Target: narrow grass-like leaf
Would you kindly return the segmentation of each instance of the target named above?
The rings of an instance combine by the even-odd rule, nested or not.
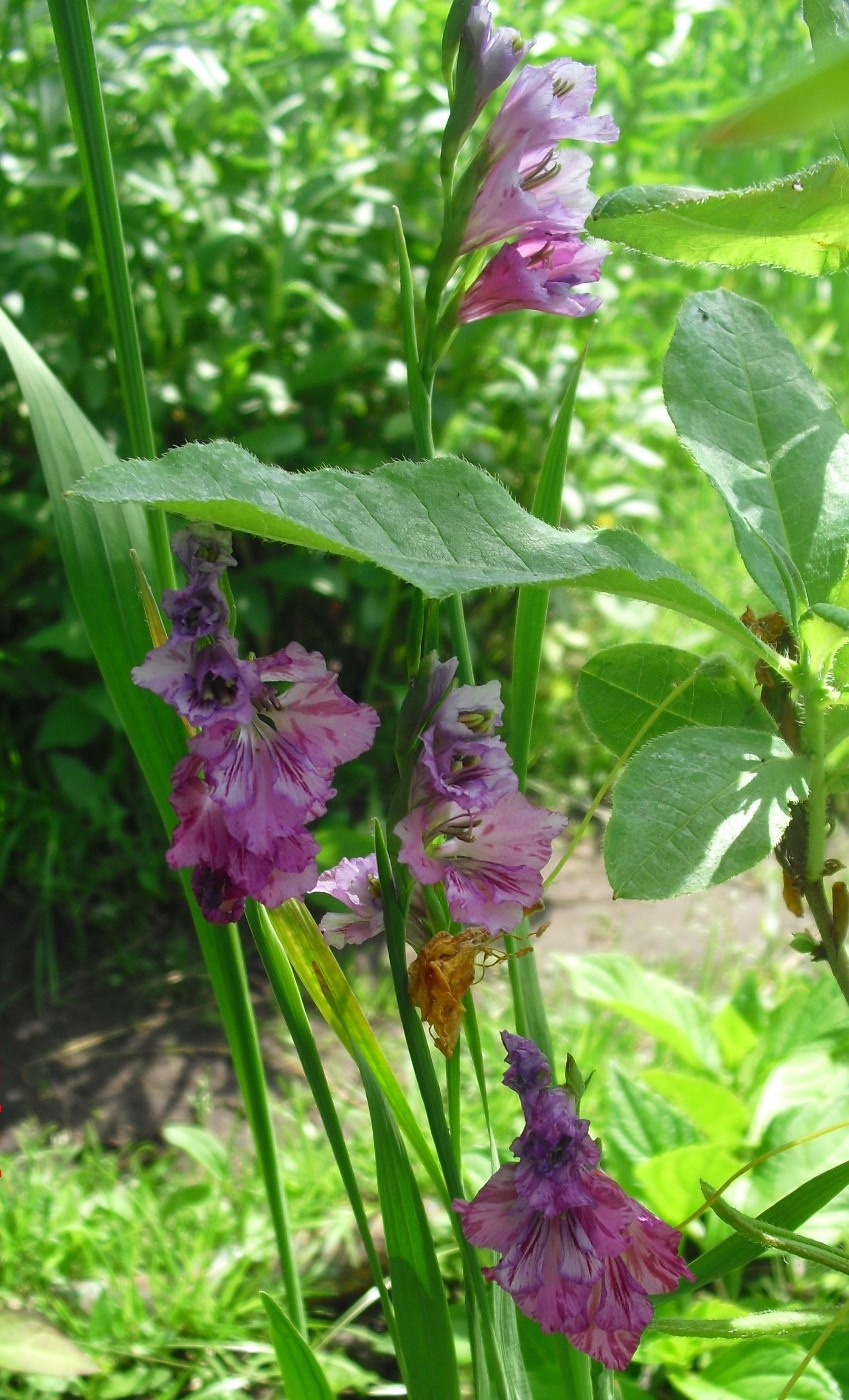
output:
[[[268,1318],[271,1338],[286,1394],[294,1400],[334,1400],[334,1394],[312,1349],[273,1297],[261,1291],[260,1296]]]
[[[375,1078],[363,1060],[359,1067],[366,1091],[374,1141],[377,1182],[388,1257],[394,1309],[401,1346],[400,1364],[410,1400],[459,1400],[459,1385],[456,1356],[444,1287],[423,1202],[392,1114]]]
[[[168,801],[171,768],[185,750],[185,735],[176,713],[133,684],[129,672],[150,647],[130,550],[144,563],[149,560],[149,541],[143,515],[135,506],[81,512],[63,494],[91,466],[109,460],[109,449],[39,357],[0,310],[0,337],[9,355],[26,400],[52,505],[63,562],[73,595],[96,659],[168,831],[175,818]],[[252,1131],[268,1199],[291,1311],[305,1324],[297,1270],[294,1266],[284,1193],[277,1158],[259,1042],[238,935],[234,927],[214,928],[201,917],[184,871],[181,879],[221,1014]]]
[[[849,57],[849,3],[845,0],[803,0],[803,16],[809,30],[815,58],[819,64],[826,65],[834,59]],[[841,109],[831,114],[836,137],[841,146],[845,158],[849,161],[849,101]]]
[[[115,460],[111,450],[7,316],[0,310],[0,341],[8,354],[27,405],[50,498],[62,557],[72,594],[109,693],[166,823],[174,820],[166,801],[172,767],[185,750],[184,732],[177,716],[154,696],[133,685],[129,670],[140,662],[151,644],[143,613],[130,552],[134,549],[149,577],[153,566],[144,511],[137,505],[91,509],[69,501],[64,495],[85,472]]]
[[[406,1095],[397,1080],[352,989],[305,907],[297,901],[289,901],[276,909],[267,911],[268,921],[292,966],[322,1015],[351,1055],[367,1064],[390,1105],[393,1114],[446,1206],[450,1208],[450,1201],[438,1162],[411,1109]]]
[[[842,123],[849,119],[849,53],[843,52],[824,62],[807,69],[779,87],[757,97],[742,110],[714,124],[702,137],[702,144],[712,146],[759,142],[773,142],[779,139],[798,136],[830,122]]]
[[[82,169],[85,190],[116,355],[131,449],[140,455],[153,455],[155,447],[117,193],[87,0],[48,0],[59,59]],[[147,519],[157,570],[155,581],[161,588],[174,581],[166,523],[152,515]]]
[[[659,258],[691,266],[710,264],[738,267],[757,263],[811,276],[835,273],[849,265],[849,168],[840,160],[828,159],[811,168],[768,184],[727,191],[714,191],[672,186],[630,186],[609,194],[596,205],[588,225],[594,235]]]
[[[604,853],[606,871],[616,898],[663,899],[711,887],[751,868],[772,851],[789,821],[791,805],[807,797],[808,759],[793,753],[781,739],[762,731],[725,728],[721,729],[682,729],[654,740],[640,748],[627,765],[615,789],[612,815],[606,831]]]
[[[277,1153],[277,1146],[271,1116],[264,1065],[239,933],[235,925],[213,926],[205,921],[190,893],[189,872],[181,872],[181,878],[225,1030],[246,1112],[267,1198],[278,1251],[289,1312],[296,1326],[306,1336],[306,1316],[289,1223],[286,1196]]]
[[[263,465],[236,444],[221,442],[176,448],[156,462],[130,461],[89,475],[74,491],[80,498],[99,503],[140,502],[276,540],[372,562],[409,581],[431,598],[487,587],[542,584],[581,587],[638,598],[678,611],[737,639],[747,649],[775,657],[709,591],[654,551],[636,535],[622,529],[560,531],[526,513],[496,479],[461,459],[444,456],[425,463],[394,462],[362,475],[327,467],[301,474]]]
[[[750,574],[789,622],[795,611],[783,563],[790,562],[810,603],[827,601],[846,571],[849,542],[845,525],[849,506],[849,436],[826,394],[788,340],[760,306],[726,291],[695,294],[685,303],[665,362],[664,389],[667,406],[682,441],[722,496],[733,525],[738,547]]]
[[[373,1241],[360,1189],[315,1039],[287,956],[264,907],[250,903],[246,914],[276,1000],[292,1037],[344,1185],[390,1331],[395,1336],[394,1314],[384,1280],[382,1266]]]
[[[761,1213],[756,1219],[760,1222],[794,1230],[827,1204],[849,1185],[849,1160],[812,1178]],[[690,1266],[696,1277],[695,1283],[681,1282],[678,1293],[687,1292],[710,1283],[744,1266],[764,1253],[764,1246],[755,1241],[734,1234],[701,1256]]]
[[[581,713],[594,734],[617,755],[623,753],[671,691],[678,689],[689,676],[694,679],[645,732],[642,743],[684,727],[742,727],[776,732],[774,723],[753,692],[742,684],[738,670],[724,657],[711,658],[708,662],[681,649],[644,643],[618,645],[597,653],[582,668],[575,693]]]
[[[375,850],[383,906],[387,945],[397,1004],[410,1058],[422,1098],[440,1165],[450,1198],[464,1198],[464,1185],[457,1165],[428,1041],[422,1024],[409,996],[406,959],[405,926],[385,837],[381,825],[375,824]],[[469,1330],[477,1389],[484,1395],[491,1390],[502,1400],[513,1400],[507,1378],[505,1364],[496,1340],[492,1311],[480,1271],[477,1252],[465,1238],[456,1215],[451,1211],[451,1219],[462,1262]]]

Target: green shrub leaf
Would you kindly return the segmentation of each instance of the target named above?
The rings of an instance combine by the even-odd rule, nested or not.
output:
[[[675,1051],[685,1063],[694,1068],[720,1069],[719,1049],[703,1002],[690,990],[656,973],[646,970],[632,959],[616,954],[598,954],[569,960],[569,972],[575,993],[579,996],[606,1006],[626,1018]]]
[[[722,496],[731,518],[739,550],[752,577],[788,621],[797,613],[791,576],[797,573],[809,603],[826,601],[845,573],[847,562],[846,516],[849,509],[849,437],[826,395],[788,341],[760,306],[725,291],[693,295],[684,305],[665,363],[664,387],[667,406],[682,441]]]
[[[849,167],[834,158],[768,185],[718,192],[671,186],[631,186],[617,191],[598,202],[588,226],[596,236],[663,259],[693,266],[709,263],[731,266],[765,264],[793,272],[816,276],[837,272],[849,264]]]
[[[679,695],[659,714],[640,742],[686,727],[729,726],[775,731],[773,722],[752,691],[745,689],[730,662],[719,656],[709,662],[675,647],[636,643],[616,646],[595,654],[585,665],[578,680],[576,697],[584,719],[598,739],[618,755],[630,745],[655,712],[673,691],[685,684]]]
[[[661,899],[702,890],[751,868],[770,853],[788,823],[791,804],[805,799],[807,760],[792,753],[783,740],[760,731],[740,729],[684,729],[645,744],[627,764],[615,790],[612,816],[607,829],[604,851],[607,875],[617,898]]]
[[[723,1348],[702,1371],[670,1372],[670,1378],[676,1389],[691,1400],[775,1400],[805,1356],[805,1350],[797,1344],[779,1340],[763,1340],[737,1344]],[[841,1400],[841,1390],[834,1377],[821,1363],[813,1359],[793,1387],[794,1400]]]
[[[738,639],[752,649],[763,650],[735,615],[688,575],[657,554],[636,535],[622,529],[561,531],[524,512],[497,479],[460,458],[444,456],[425,463],[395,462],[358,475],[332,467],[298,474],[262,464],[237,444],[218,442],[176,448],[155,462],[132,460],[89,474],[73,494],[91,502],[139,502],[279,541],[373,562],[436,598],[485,587],[554,584],[590,588],[640,599],[681,612]]]

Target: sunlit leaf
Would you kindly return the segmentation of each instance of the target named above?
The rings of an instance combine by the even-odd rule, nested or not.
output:
[[[663,736],[640,748],[627,765],[615,789],[613,811],[606,833],[604,852],[607,875],[617,898],[662,899],[708,888],[752,867],[772,851],[788,822],[792,803],[804,800],[807,793],[807,760],[792,753],[783,741],[764,732],[741,729],[687,729]]]
[[[710,264],[738,267],[758,263],[812,276],[834,273],[849,265],[849,167],[837,159],[828,159],[806,170],[765,185],[722,192],[671,186],[630,186],[608,195],[598,203],[588,223],[593,235],[663,259],[691,266]]]
[[[797,610],[800,587],[810,603],[827,601],[845,573],[849,543],[845,524],[849,510],[849,437],[823,388],[817,383],[791,344],[760,306],[723,290],[691,296],[684,306],[665,362],[664,389],[668,409],[681,439],[722,496],[734,527],[738,548],[751,575],[788,622]]]

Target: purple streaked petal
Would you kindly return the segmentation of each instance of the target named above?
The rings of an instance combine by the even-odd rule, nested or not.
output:
[[[329,946],[340,948],[348,944],[360,944],[383,932],[383,911],[378,881],[376,856],[372,855],[359,858],[345,858],[334,867],[324,872],[316,881],[313,891],[329,894],[347,906],[349,913],[326,913],[320,922],[319,927]]]
[[[532,1041],[504,1032],[502,1037],[509,1056],[505,1083],[519,1093],[526,1119],[525,1129],[511,1146],[519,1161],[500,1168],[469,1204],[454,1202],[470,1242],[499,1250],[503,1258],[482,1273],[510,1293],[519,1308],[547,1331],[562,1331],[574,1345],[612,1369],[626,1368],[653,1313],[648,1293],[673,1291],[681,1277],[693,1278],[677,1252],[680,1236],[623,1191],[597,1164],[600,1150],[588,1133],[588,1122],[578,1118],[573,1097],[564,1086],[551,1086],[549,1063]]]
[[[601,303],[600,298],[572,291],[578,283],[598,280],[601,264],[607,253],[590,247],[575,236],[557,240],[540,235],[503,246],[489,262],[464,296],[458,315],[459,322],[464,323],[511,311],[529,309],[562,315],[583,316],[596,311]]]

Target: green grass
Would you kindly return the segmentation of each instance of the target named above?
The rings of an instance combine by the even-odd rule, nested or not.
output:
[[[0,1303],[38,1312],[92,1353],[104,1374],[78,1382],[8,1379],[3,1393],[30,1399],[46,1394],[87,1397],[272,1394],[275,1379],[259,1288],[280,1294],[272,1266],[273,1241],[251,1155],[234,1142],[222,1143],[200,1128],[173,1138],[187,1148],[142,1146],[111,1154],[88,1132],[81,1144],[32,1130],[6,1168],[0,1200]],[[563,968],[551,978],[552,1029],[560,1067],[568,1050],[595,1076],[582,1106],[604,1144],[606,1167],[631,1191],[669,1218],[696,1205],[699,1173],[716,1182],[757,1152],[845,1117],[849,1051],[840,997],[819,968],[812,975],[801,963],[773,962],[726,993],[706,992],[694,1005],[674,982],[649,984],[662,1021],[650,1035],[641,1019],[643,973],[626,959],[600,956],[580,960],[572,991]],[[369,1283],[332,1157],[298,1078],[288,1074],[275,1099],[278,1140],[314,1337],[327,1336],[320,1352],[335,1386],[346,1395],[380,1394],[380,1376],[392,1375],[386,1342],[364,1295]],[[814,1267],[798,1268],[774,1255],[767,1267],[756,1263],[716,1294],[741,1313],[772,1306],[829,1308],[839,1297],[838,1282]],[[509,1021],[505,974],[491,969],[477,994],[495,1134],[504,1154],[518,1127],[518,1101],[498,1084],[504,1059],[498,1032]],[[772,1159],[738,1186],[734,1203],[751,1214],[845,1156],[840,1133]],[[377,1216],[370,1131],[362,1089],[340,1052],[328,1048],[348,1142],[367,1206]],[[649,1338],[640,1358],[657,1366],[648,1392],[660,1397],[684,1367],[702,1366],[711,1354],[710,1347]],[[489,1175],[485,1128],[475,1094],[464,1094],[464,1168],[472,1191]],[[698,1019],[721,1048],[719,1064],[710,1070],[674,1048],[676,1005],[681,1003],[691,1039]],[[803,1232],[847,1242],[846,1208],[837,1201]],[[431,1215],[447,1279],[455,1278],[456,1258],[448,1225],[434,1202]],[[691,1227],[689,1249],[705,1248],[724,1234],[714,1218]],[[849,1381],[840,1347],[832,1343],[823,1358],[843,1384]],[[370,1012],[386,993],[363,982],[359,989]],[[397,1048],[399,1029],[381,1016],[378,1032]],[[617,1010],[606,1004],[613,967],[618,978]]]

